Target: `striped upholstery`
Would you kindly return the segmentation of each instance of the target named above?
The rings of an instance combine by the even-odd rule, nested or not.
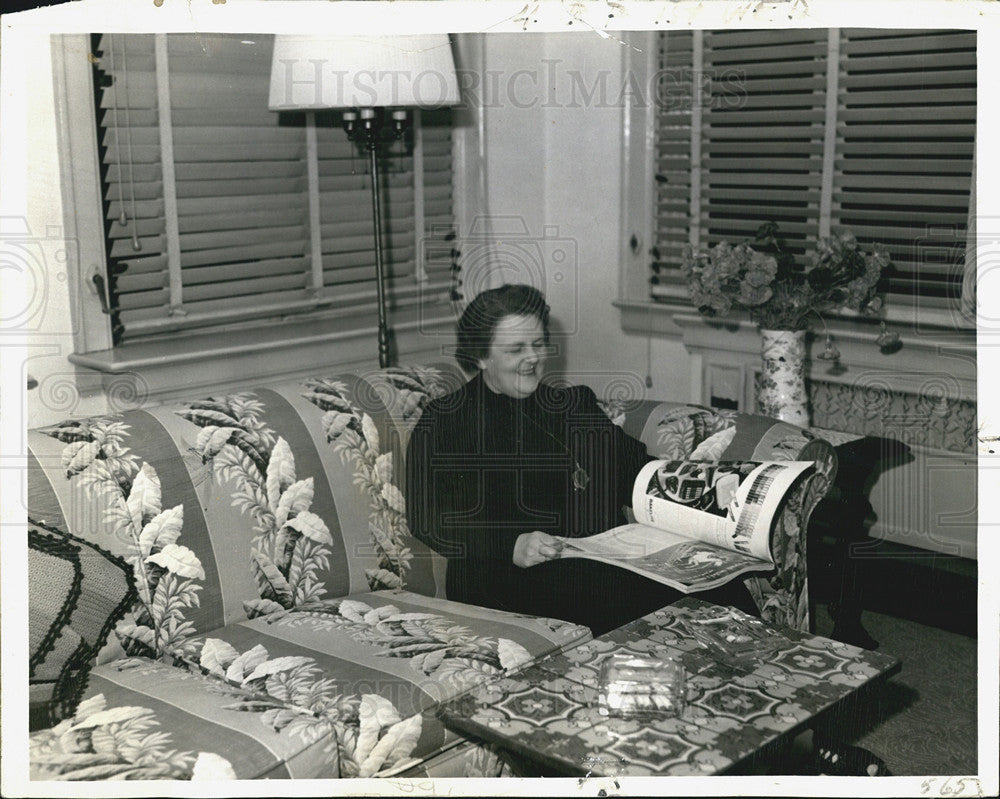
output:
[[[76,715],[32,736],[32,771],[38,778],[106,778],[295,777],[441,773],[453,767],[467,777],[495,769],[497,757],[445,731],[434,715],[435,704],[477,683],[587,638],[589,631],[575,625],[462,605],[444,599],[444,560],[409,534],[403,502],[403,467],[409,435],[428,399],[456,389],[466,378],[454,365],[444,363],[320,377],[177,402],[109,417],[75,420],[29,431],[29,513],[33,519],[109,551],[132,566],[138,599],[101,652]],[[780,564],[775,576],[750,587],[765,614],[799,627],[809,623],[805,614],[804,531],[809,512],[836,468],[831,448],[802,431],[767,419],[645,401],[626,408],[608,407],[609,415],[646,443],[651,454],[714,459],[817,457],[826,471],[791,499],[776,528]],[[128,735],[163,734],[170,756],[137,758]],[[95,735],[116,723],[120,758],[97,753]]]
[[[384,590],[334,600],[307,611],[285,611],[234,624],[190,640],[184,669],[144,658],[123,658],[94,668],[85,701],[100,701],[109,708],[146,709],[161,731],[174,733],[174,741],[157,759],[136,763],[125,756],[138,733],[118,732],[120,758],[113,763],[122,770],[132,768],[136,778],[189,777],[198,753],[207,752],[227,760],[237,778],[389,775],[414,768],[461,742],[461,737],[447,730],[433,712],[437,705],[495,675],[527,665],[546,652],[579,642],[585,634],[576,625],[550,620],[525,618],[402,591]]]
[[[772,530],[771,549],[776,565],[774,573],[767,576],[751,576],[744,580],[764,618],[806,631],[810,627],[807,572],[806,531],[811,513],[833,483],[837,472],[837,458],[833,446],[810,431],[764,416],[717,410],[695,405],[648,401],[605,405],[607,414],[627,432],[645,443],[649,453],[655,457],[709,461],[807,460],[816,462],[816,470],[795,486],[781,506]]]
[[[33,734],[30,743],[31,776],[33,780],[178,779],[247,778],[340,777],[337,740],[333,727],[313,731],[311,736],[298,735],[247,718],[247,713],[232,709],[238,702],[218,679],[149,659],[127,658],[96,667],[91,674],[87,694],[75,714],[50,730]]]
[[[199,582],[199,603],[186,616],[196,630],[207,631],[247,617],[247,603],[260,600],[260,557],[273,561],[280,514],[307,522],[294,556],[301,559],[299,579],[289,587],[298,591],[297,601],[335,597],[401,584],[417,592],[443,597],[443,560],[406,532],[400,480],[405,443],[426,398],[450,390],[458,375],[453,369],[391,370],[367,376],[349,374],[132,411],[116,417],[67,422],[29,432],[29,506],[32,517],[82,537],[91,537],[114,554],[128,556],[140,531],[128,506],[138,484],[156,496],[155,512],[177,511],[182,532],[174,543],[192,552],[205,575]]]

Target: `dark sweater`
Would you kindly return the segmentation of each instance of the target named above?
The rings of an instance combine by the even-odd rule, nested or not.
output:
[[[559,388],[543,385],[523,400],[492,392],[479,374],[459,390],[429,403],[414,430],[407,451],[406,499],[411,533],[448,559],[446,590],[449,599],[522,613],[555,617],[589,625],[597,634],[678,599],[678,592],[622,569],[582,558],[559,559],[523,569],[512,563],[514,544],[520,534],[535,531],[570,537],[593,535],[625,522],[623,505],[630,505],[633,479],[649,457],[644,446],[609,421],[588,386]],[[584,491],[574,491],[572,475],[577,462],[590,478]]]

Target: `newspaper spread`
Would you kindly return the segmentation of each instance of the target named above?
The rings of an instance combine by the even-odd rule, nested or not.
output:
[[[584,557],[619,566],[688,593],[706,590],[725,584],[739,574],[752,571],[766,571],[773,567],[769,536],[776,511],[797,478],[814,467],[812,461],[784,461],[719,463],[656,460],[645,465],[634,482],[632,501],[636,521],[590,537],[562,539],[561,557]]]

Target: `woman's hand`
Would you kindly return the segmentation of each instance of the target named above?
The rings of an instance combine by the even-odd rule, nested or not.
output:
[[[559,557],[562,549],[562,542],[553,536],[539,531],[519,535],[515,542],[512,559],[514,564],[520,567],[525,568]]]

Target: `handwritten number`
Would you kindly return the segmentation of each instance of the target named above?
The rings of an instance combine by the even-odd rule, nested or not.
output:
[[[921,793],[925,795],[934,792],[940,796],[958,796],[975,791],[976,796],[983,796],[981,784],[978,778],[958,778],[946,777],[943,782],[937,785],[937,778],[925,779],[921,784]]]

